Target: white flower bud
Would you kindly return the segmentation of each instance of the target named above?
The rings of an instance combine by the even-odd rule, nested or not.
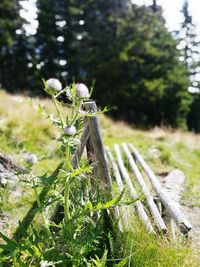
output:
[[[37,161],[37,156],[34,154],[28,154],[28,153],[24,155],[24,158],[25,162],[31,165],[32,165],[36,164],[38,160]]]
[[[51,78],[47,80],[46,83],[51,94],[52,93],[57,93],[62,90],[62,85],[59,80],[54,78]]]
[[[89,98],[90,96],[88,87],[84,84],[82,83],[77,83],[76,86],[76,96],[80,98]]]
[[[48,265],[48,261],[42,260],[40,263],[40,267],[47,267]]]
[[[72,126],[65,126],[63,130],[64,130],[64,134],[70,136],[72,136],[76,134],[76,130],[75,126],[71,125]]]

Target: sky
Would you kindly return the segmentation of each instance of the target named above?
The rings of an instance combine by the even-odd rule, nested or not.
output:
[[[163,7],[164,17],[165,17],[167,26],[170,31],[178,30],[180,28],[180,24],[182,20],[182,16],[180,11],[182,7],[184,0],[157,0],[157,3]],[[26,30],[32,34],[35,34],[38,25],[37,20],[37,16],[36,12],[37,10],[35,6],[36,0],[29,0],[25,1],[21,1],[21,5],[22,5],[24,9],[20,11],[20,15],[25,18],[29,21],[31,22],[31,26],[26,26]],[[189,0],[189,9],[193,17],[193,21],[196,26],[196,31],[199,35],[200,37],[200,0]],[[147,5],[152,4],[153,0],[131,0],[132,2],[140,5],[145,4]]]
[[[185,0],[157,0],[157,3],[162,6],[163,10],[163,14],[166,20],[166,23],[169,30],[172,31],[179,29],[179,26],[182,20],[182,15],[180,11],[182,8],[184,1]],[[193,18],[193,21],[196,26],[196,30],[198,35],[200,35],[200,0],[189,0],[189,10]],[[147,5],[152,4],[153,0],[131,0],[132,2],[140,5],[145,4]]]

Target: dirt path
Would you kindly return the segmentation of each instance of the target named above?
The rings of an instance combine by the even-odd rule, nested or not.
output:
[[[200,207],[192,207],[181,198],[182,194],[185,189],[185,182],[186,178],[183,172],[177,169],[178,170],[174,170],[165,177],[161,177],[161,181],[163,185],[166,189],[170,195],[172,199],[180,204],[180,208],[193,227],[189,234],[189,241],[191,244],[192,248],[194,248],[199,256],[200,258]]]

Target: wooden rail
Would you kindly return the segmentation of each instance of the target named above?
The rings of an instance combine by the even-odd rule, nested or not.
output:
[[[176,202],[172,200],[167,192],[160,183],[158,179],[139,153],[136,149],[132,144],[127,145],[123,142],[122,147],[125,156],[128,160],[131,169],[133,174],[133,178],[135,178],[143,193],[146,199],[149,210],[151,214],[151,217],[148,216],[146,211],[144,207],[140,201],[135,202],[136,211],[139,217],[143,222],[146,226],[149,231],[152,232],[159,231],[163,233],[171,233],[174,240],[175,234],[174,222],[176,223],[182,234],[186,236],[192,228],[191,224],[184,215]],[[121,192],[124,189],[122,177],[127,185],[130,193],[130,197],[137,198],[138,196],[137,192],[133,185],[130,175],[125,166],[123,160],[119,145],[115,144],[114,149],[116,155],[117,163],[115,160],[110,149],[107,149],[107,154],[113,170],[115,180],[118,187]],[[161,202],[165,210],[165,211],[160,210],[157,206],[155,200],[155,196],[152,195],[146,183],[143,178],[139,168],[138,164],[140,165],[149,178],[153,188],[157,196],[157,201]],[[128,225],[127,218],[123,217],[123,219]],[[163,213],[166,215],[163,218]]]
[[[140,164],[150,179],[151,183],[157,194],[160,200],[163,204],[171,217],[176,223],[180,230],[184,235],[187,235],[188,233],[192,228],[191,224],[189,222],[181,211],[176,202],[172,200],[164,188],[162,187],[157,178],[153,172],[150,168],[136,149],[132,144],[128,144]]]
[[[131,196],[132,197],[136,199],[138,198],[137,192],[136,191],[131,181],[128,173],[125,167],[122,159],[120,150],[118,145],[116,144],[115,143],[114,147],[117,158],[118,164],[123,177],[126,182],[130,192]],[[135,202],[136,212],[137,210],[138,215],[145,225],[147,229],[151,232],[154,232],[153,227],[149,218],[148,217],[146,212],[141,202],[139,200]]]
[[[131,154],[126,144],[122,144],[122,146],[127,157],[129,161],[129,163],[136,178],[145,196],[155,222],[158,229],[159,230],[165,233],[167,232],[167,228],[161,216],[151,194],[150,193],[148,188],[144,181],[142,176]]]
[[[118,187],[118,192],[121,193],[124,189],[123,179],[124,180],[128,189],[131,198],[137,199],[136,200],[133,205],[125,206],[115,207],[115,209],[110,209],[109,215],[113,219],[114,216],[118,218],[120,230],[128,230],[130,226],[129,222],[130,218],[131,208],[134,206],[137,215],[144,224],[149,232],[154,233],[158,231],[164,233],[169,232],[162,216],[162,212],[157,207],[154,199],[143,178],[138,165],[140,165],[149,178],[153,188],[157,195],[157,199],[161,201],[167,212],[167,219],[172,225],[174,221],[185,236],[192,228],[191,224],[185,217],[176,202],[171,199],[169,195],[159,182],[156,176],[133,145],[122,144],[122,148],[125,156],[127,158],[132,171],[131,174],[125,167],[122,154],[119,145],[115,144],[114,148],[116,160],[109,148],[105,150],[102,139],[97,112],[97,107],[94,101],[89,101],[84,103],[83,107],[86,112],[84,129],[80,139],[80,143],[71,162],[73,168],[76,169],[83,154],[85,147],[87,150],[88,161],[95,164],[94,175],[100,182],[101,188],[104,192],[105,201],[112,198],[112,181],[108,161],[111,163],[111,167],[113,171],[115,181]],[[36,201],[35,201],[16,231],[13,238],[18,241],[23,237],[39,209]],[[138,197],[138,193],[134,187],[132,180],[135,178],[145,197],[148,207],[144,206]],[[63,207],[57,205],[51,220],[55,221],[63,211]],[[39,195],[41,202],[43,202],[50,189],[44,188]],[[61,165],[55,170],[54,175],[55,179],[59,172]],[[92,190],[95,190],[94,181],[91,181]],[[173,230],[173,236],[175,236],[174,228]]]

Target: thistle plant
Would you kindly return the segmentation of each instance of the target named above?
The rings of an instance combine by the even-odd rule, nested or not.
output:
[[[52,122],[57,125],[62,129],[62,133],[58,140],[61,144],[61,148],[65,156],[65,166],[66,178],[64,182],[64,206],[65,222],[67,223],[70,219],[69,205],[69,201],[70,185],[72,181],[72,176],[69,174],[75,172],[71,164],[71,157],[77,146],[79,142],[76,138],[76,135],[80,133],[82,126],[81,119],[82,117],[81,108],[83,104],[83,101],[87,100],[90,96],[88,88],[83,84],[72,84],[72,86],[68,86],[63,89],[61,84],[59,80],[52,78],[44,82],[45,90],[51,97],[55,106],[58,118]],[[68,105],[70,112],[65,119],[63,119],[59,106],[58,98],[61,94],[65,94],[71,103]]]
[[[61,155],[64,160],[49,177],[47,173],[39,176],[37,169],[37,165],[40,161],[35,154],[24,154],[24,160],[27,166],[20,176],[22,181],[29,185],[33,190],[35,201],[14,234],[13,240],[0,233],[0,237],[6,243],[2,245],[3,251],[3,261],[10,266],[75,266],[106,266],[107,261],[107,257],[111,256],[115,257],[115,246],[118,256],[122,255],[118,248],[118,244],[109,233],[113,229],[109,228],[110,217],[105,219],[106,210],[120,205],[124,192],[115,196],[105,203],[104,192],[97,191],[94,195],[89,184],[91,174],[92,166],[82,160],[76,170],[72,165],[72,159],[79,144],[80,134],[82,132],[84,121],[84,116],[91,116],[92,114],[87,113],[82,109],[84,102],[88,100],[90,96],[88,88],[83,84],[73,84],[64,88],[58,80],[52,78],[44,82],[44,89],[52,99],[55,107],[55,115],[50,114],[40,105],[35,105],[30,99],[29,103],[39,112],[51,121],[59,130],[59,135],[56,139],[60,146]],[[61,204],[64,209],[64,216],[57,222],[48,219],[57,204]],[[67,98],[67,113],[64,117],[61,107],[60,99],[63,95]],[[34,217],[38,211],[41,219],[39,226],[33,222]],[[117,221],[112,224],[118,225]],[[46,213],[50,211],[50,215]],[[113,260],[117,262],[120,260]]]

